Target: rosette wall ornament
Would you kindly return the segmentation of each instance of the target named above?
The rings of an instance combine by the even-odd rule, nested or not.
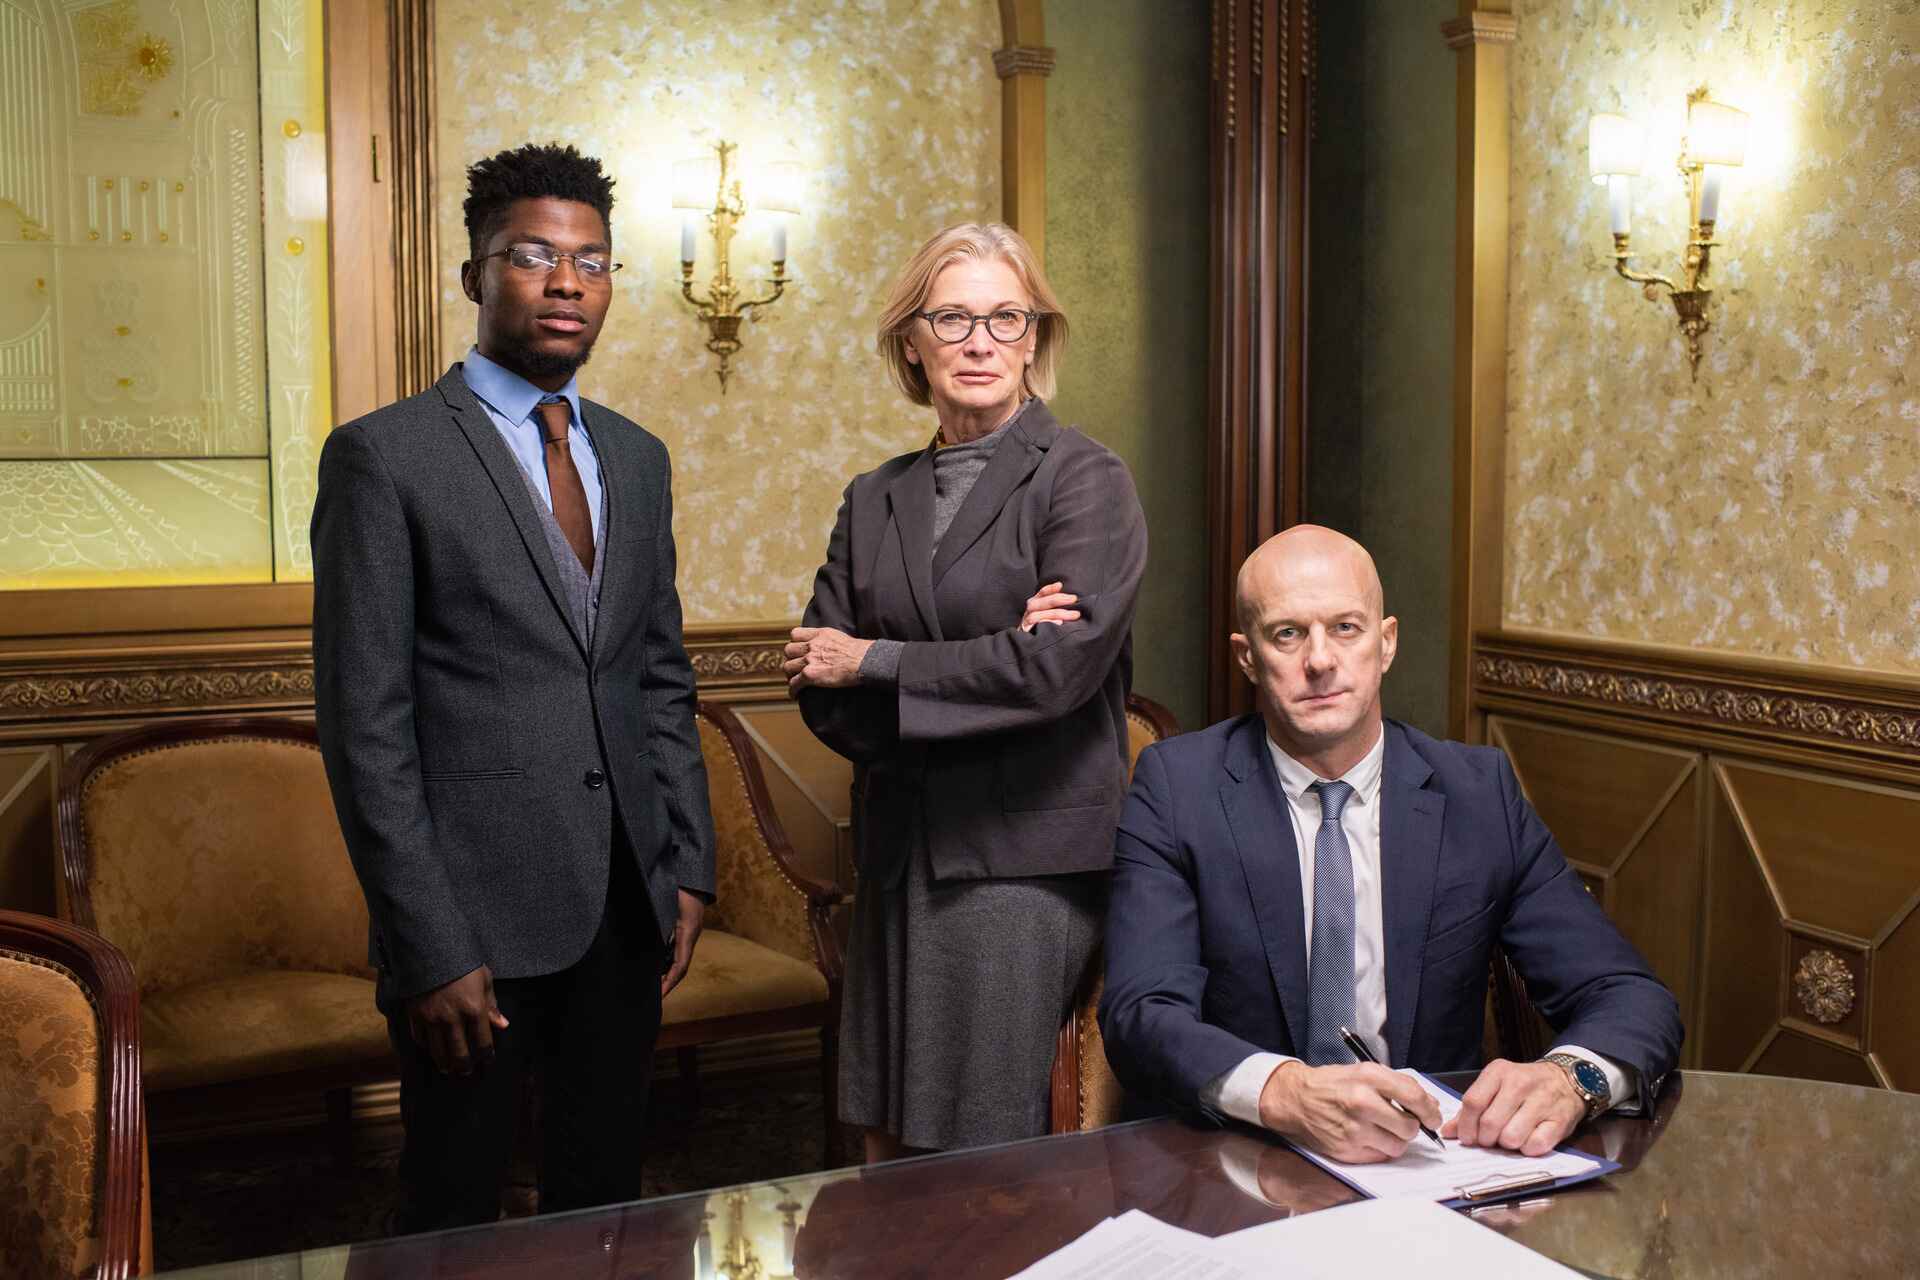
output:
[[[724,396],[732,358],[742,347],[742,321],[760,318],[761,310],[780,300],[791,279],[787,274],[787,217],[799,213],[800,166],[784,162],[767,165],[751,185],[751,203],[743,194],[741,180],[732,173],[735,145],[723,140],[716,144],[717,161],[701,159],[674,165],[674,206],[679,209],[704,212],[714,247],[714,268],[703,298],[696,293],[694,279],[698,245],[698,214],[689,211],[683,218],[680,248],[681,294],[710,333],[705,347],[718,358],[717,376]],[[731,242],[748,213],[772,215],[770,291],[761,297],[744,300],[731,272]]]
[[[1594,183],[1607,187],[1615,269],[1622,278],[1641,285],[1646,298],[1654,301],[1664,288],[1672,301],[1688,351],[1693,377],[1697,379],[1711,291],[1707,283],[1712,249],[1723,244],[1714,237],[1722,206],[1723,170],[1745,164],[1749,123],[1748,113],[1711,100],[1704,85],[1688,96],[1687,123],[1677,165],[1688,187],[1690,236],[1683,255],[1681,280],[1631,268],[1632,180],[1641,172],[1645,135],[1633,119],[1605,112],[1591,117],[1589,131],[1589,170]]]

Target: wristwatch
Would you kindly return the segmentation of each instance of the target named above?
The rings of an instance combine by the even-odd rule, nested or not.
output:
[[[1564,1053],[1552,1053],[1542,1060],[1556,1064],[1567,1076],[1571,1085],[1585,1105],[1585,1119],[1590,1121],[1608,1110],[1612,1103],[1610,1087],[1606,1075],[1596,1064],[1572,1054]]]

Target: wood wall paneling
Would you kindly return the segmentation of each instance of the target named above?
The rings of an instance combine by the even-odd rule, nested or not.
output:
[[[1827,1078],[1920,1089],[1920,1026],[1913,1017],[1910,926],[1920,894],[1920,793],[1808,769],[1731,759],[1715,761],[1707,1001],[1726,1001],[1743,1016],[1713,1020],[1701,1050],[1706,1064],[1761,1071],[1784,1061]]]
[[[1210,136],[1211,282],[1208,439],[1209,573],[1207,635],[1222,638],[1233,631],[1234,580],[1241,562],[1266,538],[1302,518],[1306,405],[1307,200],[1313,104],[1314,0],[1214,0]],[[1208,651],[1208,717],[1213,721],[1252,709],[1252,693],[1223,643],[1211,643]]]
[[[1920,853],[1920,753],[1912,744],[1916,690],[1911,680],[1606,643],[1493,633],[1476,638],[1474,705],[1494,743],[1507,750],[1529,796],[1606,909],[1680,997],[1689,1032],[1684,1064],[1920,1089]]]
[[[54,914],[56,892],[51,837],[61,755],[57,746],[38,745],[0,749],[0,909],[26,910],[46,915]]]
[[[1527,796],[1595,898],[1675,994],[1683,1010],[1693,1009],[1697,996],[1696,967],[1702,874],[1701,813],[1703,758],[1698,753],[1535,721],[1497,715],[1488,719],[1489,740],[1507,752]]]

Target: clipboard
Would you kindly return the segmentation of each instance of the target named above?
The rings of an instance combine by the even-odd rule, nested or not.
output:
[[[1515,1167],[1510,1171],[1475,1177],[1445,1186],[1455,1194],[1448,1196],[1418,1195],[1453,1209],[1475,1208],[1519,1197],[1534,1198],[1600,1178],[1621,1168],[1618,1162],[1562,1145],[1542,1160],[1559,1168],[1529,1168],[1525,1157],[1511,1157]],[[1391,1168],[1396,1162],[1366,1166],[1343,1165],[1291,1141],[1294,1149],[1334,1177],[1368,1198],[1381,1198],[1378,1182],[1370,1186],[1367,1171]],[[1462,1096],[1454,1089],[1419,1072],[1408,1072],[1429,1091],[1444,1094],[1458,1102]],[[1510,1157],[1499,1157],[1503,1163]]]

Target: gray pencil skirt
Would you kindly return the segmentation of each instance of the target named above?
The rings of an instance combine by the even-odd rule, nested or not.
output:
[[[891,889],[863,886],[854,905],[843,995],[839,1105],[843,1121],[892,1133],[911,1147],[950,1149],[1038,1136],[1047,1131],[1050,1075],[1059,1030],[1103,928],[1109,876],[1103,873],[1002,880],[934,881],[924,847]]]

